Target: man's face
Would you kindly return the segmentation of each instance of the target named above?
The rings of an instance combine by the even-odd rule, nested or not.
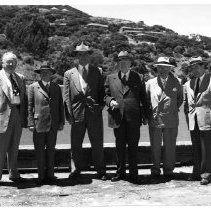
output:
[[[44,69],[46,70],[41,70],[40,74],[40,78],[45,81],[48,82],[49,82],[52,75],[52,71],[49,69]]]
[[[79,63],[83,66],[84,66],[89,63],[89,57],[90,57],[88,52],[79,52],[77,53],[77,57],[79,61]]]
[[[160,76],[164,76],[168,75],[170,71],[172,68],[173,67],[169,66],[158,65],[157,67],[157,71]]]
[[[122,69],[126,69],[130,68],[131,62],[129,58],[127,57],[120,57],[119,59],[119,63],[120,71]]]
[[[5,59],[2,64],[3,67],[5,71],[7,71],[9,73],[13,73],[15,71],[17,64],[17,60],[13,58],[7,58],[9,59]]]
[[[199,77],[203,75],[205,71],[204,66],[200,64],[195,64],[191,66],[190,69],[190,74],[194,76],[192,77]]]

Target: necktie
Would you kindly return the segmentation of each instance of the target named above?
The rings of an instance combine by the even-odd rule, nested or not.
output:
[[[46,89],[49,94],[49,92],[50,86],[48,82],[46,85]]]
[[[88,75],[87,71],[85,67],[83,67],[82,74],[82,78],[83,78],[86,83],[87,81],[87,75]]]
[[[122,78],[122,82],[124,86],[127,84],[126,75],[125,73],[124,76]]]
[[[200,78],[197,78],[196,80],[196,84],[194,92],[194,96],[196,97],[199,91],[199,84]]]
[[[13,93],[15,96],[19,95],[20,91],[17,84],[16,85],[16,81],[14,79],[12,74],[10,74],[10,80],[12,85]]]

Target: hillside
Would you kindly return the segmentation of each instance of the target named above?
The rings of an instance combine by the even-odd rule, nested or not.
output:
[[[211,48],[211,38],[194,34],[190,36],[186,36],[180,35],[172,30],[159,25],[149,26],[145,24],[143,19],[136,23],[131,21],[106,17],[93,17],[85,13],[70,6],[64,5],[39,5],[35,6],[0,6],[0,42],[1,54],[5,51],[12,50],[17,53],[19,60],[18,65],[19,71],[26,75],[29,80],[33,80],[38,77],[32,72],[36,68],[43,62],[47,61],[54,66],[57,72],[56,79],[61,82],[63,74],[65,71],[76,64],[75,58],[73,54],[73,50],[77,43],[83,41],[94,48],[94,53],[92,57],[92,62],[96,65],[100,65],[107,74],[115,70],[115,59],[119,51],[124,50],[130,51],[134,56],[133,68],[141,73],[145,73],[152,70],[152,65],[157,56],[161,54],[173,57],[179,62],[176,72],[180,71],[183,66],[182,64],[191,56],[198,55],[208,58]]]

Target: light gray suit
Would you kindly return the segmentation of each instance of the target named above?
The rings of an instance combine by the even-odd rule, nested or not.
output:
[[[196,176],[200,175],[205,178],[209,178],[211,173],[211,154],[210,156],[211,150],[211,75],[208,73],[206,73],[203,78],[200,85],[198,94],[194,97],[194,91],[196,84],[196,78],[192,79],[185,83],[186,96],[186,100],[185,102],[188,106],[189,128],[191,136],[192,143],[193,149],[193,175]]]
[[[150,140],[152,148],[152,162],[153,160],[152,174],[160,174],[161,145],[163,138],[164,146],[164,157],[163,162],[164,166],[163,168],[164,174],[172,174],[174,167],[175,163],[175,159],[176,137],[177,137],[179,120],[178,115],[179,108],[183,101],[183,92],[182,87],[179,82],[177,78],[176,78],[170,73],[166,82],[165,88],[163,86],[161,80],[159,76],[155,78],[149,80],[146,85],[147,95],[151,102],[152,114],[152,118],[149,123],[149,128]]]
[[[19,87],[20,93],[20,105],[15,107],[12,103],[11,83],[6,77],[4,70],[0,70],[0,180],[2,176],[2,170],[4,166],[4,162],[7,154],[8,160],[8,164],[9,174],[10,178],[17,178],[20,176],[17,170],[17,166],[18,148],[21,136],[22,131],[22,127],[27,127],[27,100],[24,76],[16,73],[14,73],[14,79]]]

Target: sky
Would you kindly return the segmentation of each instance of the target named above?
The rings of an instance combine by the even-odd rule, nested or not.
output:
[[[152,26],[153,25],[161,25],[165,27],[169,28],[180,34],[188,35],[193,33],[211,37],[211,0],[50,0],[52,1],[46,0],[6,0],[7,4],[17,4],[22,5],[35,4],[44,5],[48,4],[53,5],[53,4],[58,5],[69,5],[73,7],[89,14],[93,16],[110,17],[123,19],[135,21],[144,21],[146,25]]]
[[[123,4],[117,5],[99,5],[74,5],[74,7],[83,11],[93,16],[97,16],[119,18],[135,21],[144,21],[146,25],[152,26],[153,25],[161,25],[165,27],[169,28],[180,34],[188,35],[193,33],[211,37],[211,4],[202,4],[198,5],[194,4],[159,4],[153,4],[149,5],[145,4],[139,5],[134,4],[122,5]]]

